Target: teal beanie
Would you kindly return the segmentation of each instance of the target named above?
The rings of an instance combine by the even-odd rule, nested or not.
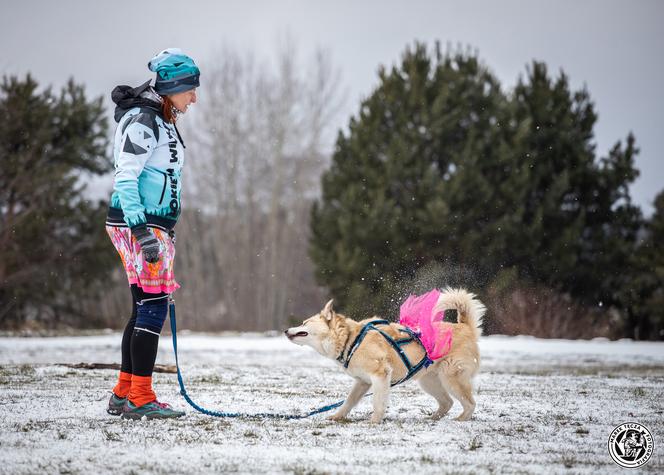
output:
[[[152,71],[156,73],[155,88],[156,92],[162,95],[168,95],[193,89],[199,86],[199,81],[200,73],[199,69],[191,58],[185,54],[178,48],[169,48],[162,51],[151,59],[147,67]]]

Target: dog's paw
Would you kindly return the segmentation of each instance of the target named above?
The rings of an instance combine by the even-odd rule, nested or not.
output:
[[[467,421],[471,419],[472,415],[472,413],[468,414],[464,412],[454,419],[456,421]]]
[[[436,411],[431,415],[431,419],[435,420],[439,420],[448,414],[449,411],[451,407],[450,405],[450,408],[442,408]]]
[[[338,422],[346,420],[346,414],[342,414],[336,413],[334,414],[329,416],[325,419],[332,421]]]

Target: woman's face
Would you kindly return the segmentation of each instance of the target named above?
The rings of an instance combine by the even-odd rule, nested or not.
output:
[[[197,99],[196,92],[196,88],[190,90],[174,94],[169,96],[170,99],[176,109],[182,113],[186,112],[189,105],[195,103]]]

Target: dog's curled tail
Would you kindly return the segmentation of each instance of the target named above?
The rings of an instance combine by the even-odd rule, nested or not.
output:
[[[434,314],[450,309],[455,309],[458,313],[458,322],[469,325],[475,333],[475,337],[479,337],[482,333],[482,329],[483,317],[486,311],[486,307],[480,300],[476,298],[476,295],[463,289],[454,289],[449,287],[442,290],[434,309]]]

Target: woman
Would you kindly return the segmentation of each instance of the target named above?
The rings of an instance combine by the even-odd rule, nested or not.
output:
[[[122,337],[122,364],[118,380],[108,404],[108,413],[130,419],[181,417],[184,412],[174,410],[167,404],[158,402],[152,387],[152,374],[157,352],[159,337],[167,312],[168,296],[179,287],[173,275],[174,251],[174,229],[180,210],[180,177],[184,156],[184,144],[175,125],[178,116],[186,111],[189,105],[195,103],[200,72],[193,60],[178,49],[172,48],[161,52],[149,61],[148,68],[157,74],[153,88],[148,81],[139,87],[117,86],[112,93],[112,99],[116,104],[115,119],[118,123],[114,143],[115,178],[106,225],[106,229],[121,258],[131,288],[133,311]]]

